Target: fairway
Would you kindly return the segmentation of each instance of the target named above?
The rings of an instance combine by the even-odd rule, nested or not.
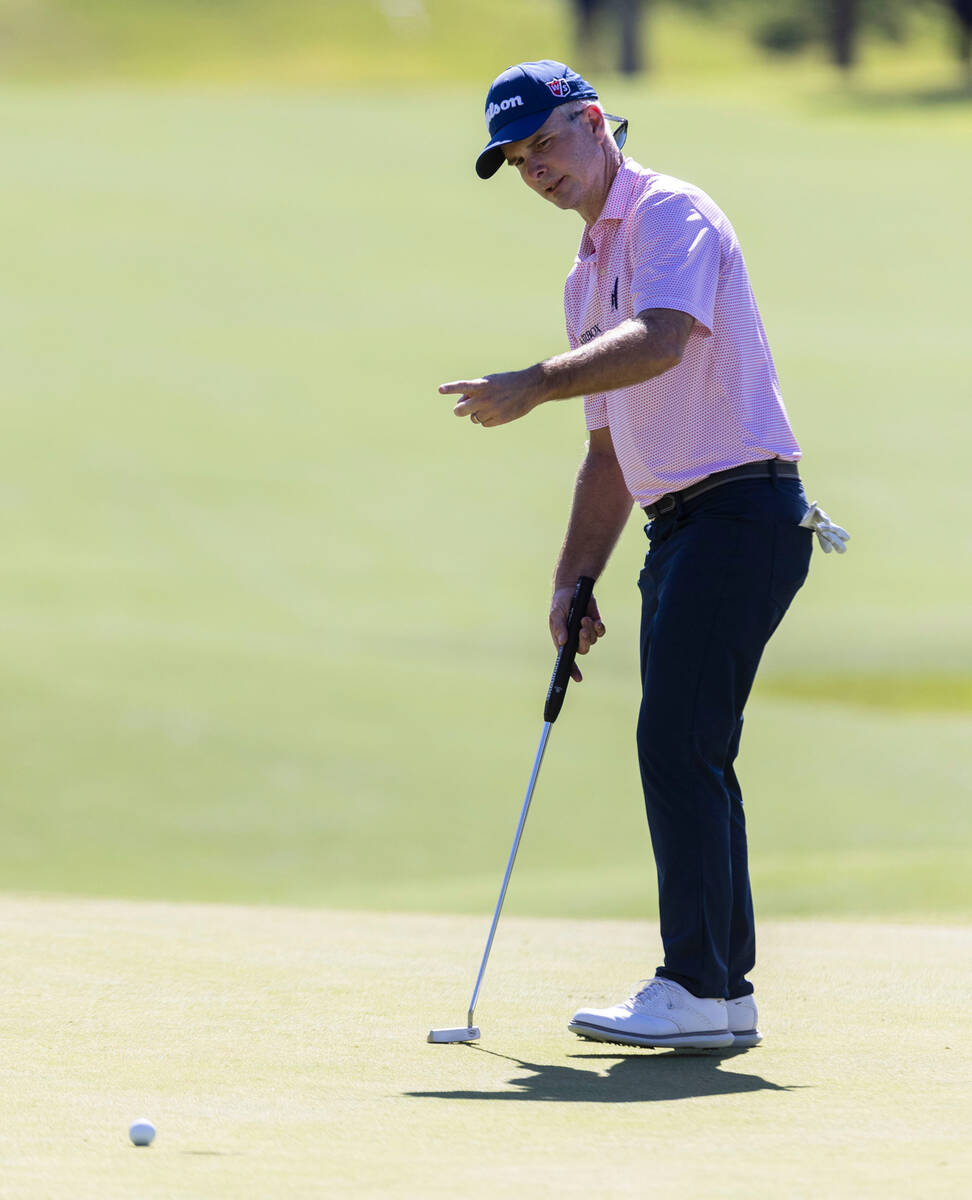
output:
[[[208,1200],[351,1195],[358,1197],[643,1196],[657,1189],[695,1198],[959,1196],[968,1180],[971,1044],[962,1016],[972,978],[972,929],[798,921],[765,923],[756,985],[765,1045],[734,1057],[689,1057],[585,1043],[566,1032],[566,1019],[581,1002],[611,999],[657,962],[657,932],[643,923],[508,919],[500,932],[478,1013],[484,1037],[476,1047],[427,1045],[428,1027],[462,1022],[487,922],[470,918],[7,897],[0,902],[0,969],[8,983],[0,1027],[0,1072],[6,1104],[2,1143],[4,1200],[204,1197]],[[159,1133],[151,1149],[136,1150],[126,1141],[129,1122],[144,1114]]]
[[[0,882],[9,890],[478,913],[490,907],[537,739],[552,655],[545,627],[549,580],[585,435],[578,404],[548,405],[525,422],[485,433],[454,420],[435,385],[463,374],[518,366],[565,346],[559,294],[581,230],[575,215],[549,211],[506,173],[486,186],[472,172],[481,138],[478,91],[318,93],[92,86],[85,89],[6,89],[2,153],[17,186],[0,196],[7,241],[0,302],[8,324],[3,589]],[[765,656],[740,755],[759,904],[764,915],[969,916],[970,635],[965,447],[968,443],[966,282],[972,275],[969,238],[954,239],[953,198],[972,188],[969,124],[918,109],[905,122],[871,111],[816,112],[611,83],[604,97],[631,118],[630,153],[710,190],[738,227],[800,442],[808,492],[854,535],[846,558],[816,556],[807,585]],[[646,541],[634,518],[597,592],[608,628],[557,726],[525,846],[516,910],[539,915],[642,916],[652,904],[653,883],[632,741],[638,690],[636,580]],[[596,839],[578,833],[593,797],[606,816]],[[436,154],[413,153],[413,130],[435,126]]]

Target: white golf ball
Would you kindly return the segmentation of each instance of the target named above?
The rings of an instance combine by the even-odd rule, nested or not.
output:
[[[146,1118],[140,1118],[131,1124],[129,1131],[129,1135],[132,1142],[135,1146],[150,1146],[155,1137],[156,1129],[152,1122]]]

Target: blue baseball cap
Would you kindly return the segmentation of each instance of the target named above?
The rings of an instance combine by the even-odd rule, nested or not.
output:
[[[579,99],[598,100],[597,93],[582,77],[563,63],[549,60],[526,62],[510,67],[494,80],[487,95],[485,114],[490,140],[477,159],[476,170],[479,178],[490,178],[504,162],[503,146],[530,136],[544,124],[553,110],[565,103]]]

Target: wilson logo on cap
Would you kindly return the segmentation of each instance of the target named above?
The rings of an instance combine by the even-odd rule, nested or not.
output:
[[[523,106],[523,101],[521,96],[517,95],[503,100],[500,104],[494,102],[490,104],[486,111],[486,121],[489,122],[502,111],[506,111],[512,108]]]
[[[555,97],[562,98],[566,96],[570,93],[570,84],[566,78],[557,79],[546,81],[547,86]]]

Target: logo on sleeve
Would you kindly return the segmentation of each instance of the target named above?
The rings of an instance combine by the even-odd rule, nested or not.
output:
[[[555,97],[562,98],[566,96],[570,93],[570,82],[565,78],[561,78],[547,81],[547,85]]]
[[[614,311],[618,309],[618,295],[619,277],[616,277],[614,287],[611,296],[611,307]]]

